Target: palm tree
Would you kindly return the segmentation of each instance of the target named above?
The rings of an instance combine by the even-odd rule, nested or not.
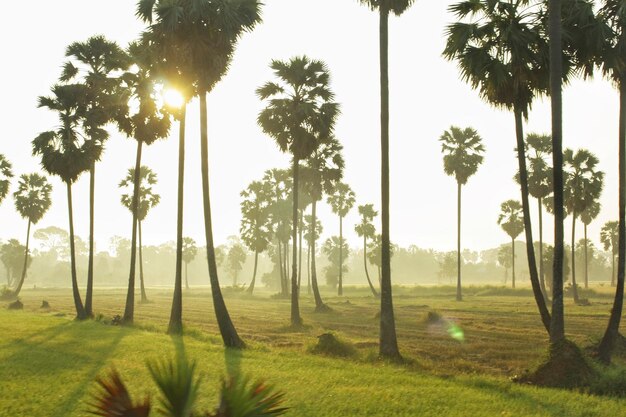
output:
[[[75,42],[69,45],[66,50],[66,57],[71,59],[64,64],[61,81],[66,82],[77,80],[86,85],[87,92],[85,120],[88,125],[96,127],[102,127],[117,118],[124,110],[123,100],[118,95],[118,78],[128,66],[128,57],[120,47],[115,42],[107,40],[103,35],[91,37],[83,42]],[[89,250],[87,289],[85,300],[85,308],[88,315],[93,316],[92,300],[93,296],[93,280],[95,201],[95,166],[97,161],[93,160],[90,169],[90,187]],[[98,146],[103,146],[103,142],[108,139],[108,134],[101,137],[93,137],[88,134],[86,140],[99,140]]]
[[[500,265],[505,269],[505,274],[504,285],[506,286],[508,278],[508,270],[512,267],[514,255],[510,246],[506,245],[502,245],[499,249],[497,255],[497,260]]]
[[[349,212],[355,204],[355,194],[349,186],[344,183],[338,183],[335,187],[332,193],[328,196],[327,201],[331,208],[334,214],[338,215],[339,219],[339,238],[340,242],[338,247],[339,249],[339,264],[343,266],[343,219]],[[339,268],[338,291],[338,296],[343,296],[343,268]]]
[[[378,10],[380,19],[379,27],[380,59],[381,123],[381,194],[382,198],[381,211],[382,235],[382,269],[381,292],[380,337],[379,353],[381,357],[396,359],[401,358],[397,343],[393,306],[391,280],[390,253],[389,208],[390,193],[389,186],[389,84],[388,44],[389,38],[388,21],[390,12],[399,17],[413,4],[414,0],[359,0],[360,3],[369,7],[373,10]]]
[[[461,20],[447,27],[447,43],[443,55],[450,60],[457,60],[462,77],[478,90],[483,98],[492,105],[513,111],[515,121],[517,152],[526,238],[526,248],[529,265],[530,278],[534,295],[544,327],[549,331],[551,319],[540,285],[533,245],[529,200],[528,181],[525,153],[523,122],[536,95],[548,91],[548,79],[545,52],[547,48],[545,39],[541,35],[541,23],[535,16],[539,13],[527,1],[507,0],[467,0],[450,6],[450,10]]]
[[[4,155],[0,154],[0,203],[2,202],[9,192],[10,182],[13,177],[12,166],[10,162],[6,158]]]
[[[188,266],[195,258],[197,254],[197,248],[195,240],[189,237],[185,237],[183,240],[183,247],[182,258],[185,264],[185,286],[187,290],[189,290],[188,277]]]
[[[601,207],[600,203],[598,201],[594,201],[580,215],[582,223],[584,224],[584,253],[585,275],[585,288],[588,289],[588,245],[589,243],[587,235],[587,228],[590,223],[597,217],[600,211]]]
[[[611,254],[612,267],[611,282],[611,286],[615,286],[615,258],[618,254],[619,242],[619,221],[609,221],[604,224],[601,230],[600,236],[600,240],[603,245],[605,251],[609,251]]]
[[[29,175],[22,175],[18,183],[18,190],[14,193],[15,207],[21,217],[28,220],[27,235],[24,256],[24,261],[21,276],[16,288],[13,292],[14,297],[18,296],[25,280],[29,258],[29,246],[31,225],[38,223],[47,211],[51,204],[51,200],[50,196],[52,188],[45,176],[34,173]]]
[[[160,200],[160,195],[154,192],[153,187],[157,182],[157,177],[156,173],[146,166],[141,166],[139,176],[139,191],[137,208],[138,212],[136,216],[137,220],[138,236],[140,280],[141,294],[141,302],[144,303],[148,302],[145,287],[143,269],[143,265],[142,224],[151,209],[159,204]],[[119,183],[119,188],[128,189],[132,187],[133,193],[126,193],[121,196],[121,203],[133,214],[133,202],[135,174],[135,168],[130,168],[126,177]]]
[[[152,24],[156,16],[156,22],[151,28],[155,36],[162,40],[164,50],[176,55],[175,61],[181,60],[184,64],[182,73],[189,76],[195,94],[200,97],[201,162],[207,258],[214,309],[224,344],[228,347],[242,348],[246,346],[237,333],[229,314],[220,289],[213,237],[208,168],[208,142],[207,95],[226,73],[234,52],[237,41],[244,32],[252,30],[261,20],[260,13],[261,3],[257,0],[222,1],[214,0],[199,0],[191,2],[172,2],[168,0],[140,0],[138,4],[137,15],[145,21]],[[176,286],[170,326],[170,331],[178,331],[181,324],[178,315],[182,316],[182,304],[181,291]],[[179,155],[179,166],[182,159]],[[178,216],[182,220],[182,212]]]
[[[619,205],[618,250],[617,287],[610,319],[599,347],[599,358],[606,363],[610,363],[615,341],[618,335],[623,307],[624,284],[626,273],[626,63],[624,58],[626,54],[626,8],[621,0],[604,0],[599,15],[602,21],[607,26],[608,32],[601,52],[601,63],[604,74],[610,78],[618,88],[620,94],[618,151],[619,163]]]
[[[338,286],[339,282],[338,279],[339,271],[348,272],[348,268],[342,256],[344,254],[348,255],[350,251],[348,244],[337,236],[332,236],[325,241],[321,248],[321,252],[326,255],[329,264],[325,269],[326,280],[328,285],[332,287]]]
[[[462,301],[461,280],[461,194],[462,186],[465,185],[470,177],[475,174],[478,168],[483,161],[484,147],[482,143],[482,139],[476,130],[469,128],[462,129],[451,125],[449,130],[444,132],[439,140],[442,146],[442,153],[444,153],[444,171],[447,175],[454,176],[457,182],[457,288],[456,297],[457,301]]]
[[[364,267],[368,283],[373,295],[378,298],[380,296],[374,287],[370,278],[367,265],[367,241],[374,238],[376,234],[376,230],[372,220],[378,215],[378,212],[374,210],[373,204],[367,204],[358,206],[359,215],[361,216],[361,222],[355,226],[355,231],[359,237],[363,237],[364,253]]]
[[[145,42],[132,42],[128,48],[128,53],[133,64],[129,70],[123,74],[123,86],[130,101],[136,105],[134,109],[127,107],[122,123],[126,134],[137,141],[136,156],[133,183],[133,192],[131,204],[133,217],[132,221],[131,248],[128,288],[123,319],[124,323],[132,323],[134,319],[137,239],[138,220],[140,199],[141,177],[141,161],[144,144],[150,145],[157,141],[168,137],[171,125],[170,115],[165,110],[157,105],[159,98],[155,89],[155,57],[149,44]]]
[[[515,239],[524,231],[523,210],[522,205],[517,200],[507,200],[501,204],[501,212],[497,221],[502,228],[511,238],[512,243],[511,248],[512,287],[515,288]]]
[[[254,263],[253,276],[247,291],[252,294],[255,286],[258,264],[258,258],[259,254],[267,250],[271,241],[273,232],[272,228],[270,211],[272,202],[270,199],[271,192],[270,185],[266,182],[254,181],[240,194],[244,199],[241,204],[242,219],[240,231],[242,240],[255,255]]]
[[[305,162],[305,168],[303,171],[303,186],[307,188],[307,192],[312,198],[310,227],[308,233],[310,238],[311,266],[311,284],[313,291],[316,306],[315,312],[328,312],[330,309],[322,300],[318,285],[316,259],[316,244],[321,232],[321,224],[320,230],[313,230],[314,226],[317,229],[318,222],[317,213],[317,203],[322,200],[324,194],[330,194],[342,179],[345,166],[345,162],[342,153],[343,147],[335,137],[331,136],[323,141],[313,153]]]
[[[310,294],[312,290],[311,274],[312,264],[316,254],[312,252],[312,248],[323,232],[323,227],[320,220],[317,218],[314,224],[312,215],[306,215],[304,218],[304,230],[306,231],[304,234],[304,238],[307,243],[307,294]]]
[[[257,90],[257,94],[261,100],[266,101],[267,105],[258,116],[258,122],[264,132],[273,138],[281,151],[290,153],[292,157],[292,205],[292,267],[291,290],[291,324],[299,327],[302,323],[299,310],[299,292],[297,280],[298,272],[297,264],[298,246],[297,238],[299,198],[300,162],[311,155],[323,140],[331,135],[339,109],[338,104],[333,101],[334,97],[330,87],[330,76],[325,63],[304,56],[292,58],[287,62],[275,60],[270,65],[278,82],[268,82]]]
[[[77,282],[72,196],[72,185],[82,173],[88,171],[91,166],[91,161],[99,159],[102,149],[97,140],[84,141],[82,110],[83,106],[82,101],[86,94],[86,86],[78,84],[57,85],[52,88],[52,97],[39,97],[39,107],[45,107],[58,114],[60,124],[56,130],[44,132],[37,136],[33,141],[33,154],[41,157],[41,164],[44,170],[50,174],[59,176],[66,184],[68,206],[71,273],[73,295],[77,319],[82,320],[88,318],[81,298]],[[90,133],[91,137],[105,136],[106,132],[99,128],[94,128]]]
[[[548,135],[542,135],[531,133],[526,136],[526,142],[527,146],[526,151],[529,169],[528,170],[528,190],[531,196],[537,199],[538,203],[539,243],[539,274],[541,289],[547,302],[548,296],[545,284],[545,275],[543,257],[543,200],[552,193],[552,169],[548,159],[551,155],[552,149],[552,138]],[[519,184],[519,171],[516,176],[516,180]]]
[[[599,161],[592,153],[584,149],[580,149],[575,153],[570,149],[566,149],[563,154],[564,160],[565,185],[564,200],[565,206],[568,212],[572,214],[571,268],[573,296],[576,303],[579,303],[579,299],[576,281],[575,268],[575,229],[577,217],[583,213],[598,199],[602,191],[603,185],[604,173],[596,170]]]

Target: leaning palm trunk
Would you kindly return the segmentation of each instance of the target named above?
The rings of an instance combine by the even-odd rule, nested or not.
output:
[[[89,244],[88,267],[87,285],[85,303],[85,309],[86,313],[89,317],[93,317],[93,305],[92,301],[93,297],[94,271],[94,234],[95,212],[95,161],[93,161],[90,170],[90,208],[89,231]]]
[[[186,116],[186,104],[184,104],[181,109],[179,125],[179,149],[178,172],[177,214],[177,229],[175,279],[175,286],[168,330],[169,334],[181,334],[183,330],[182,317],[182,268],[183,226],[184,192],[185,152],[185,138]]]
[[[572,235],[571,256],[571,264],[572,286],[572,290],[574,302],[577,304],[579,303],[579,298],[575,271],[576,273],[575,262],[575,234],[576,214],[574,211],[572,214],[572,232],[571,237]]]
[[[75,252],[74,231],[73,212],[72,197],[72,187],[70,181],[66,182],[67,186],[68,211],[69,217],[69,227],[71,275],[72,283],[73,297],[77,316],[76,319],[81,320],[87,319],[87,317],[78,287],[76,267],[76,257]]]
[[[26,276],[28,263],[29,251],[29,243],[31,226],[31,222],[29,219],[27,229],[27,236],[24,256],[24,260],[23,267],[20,280],[13,294],[14,297],[18,297],[19,294],[23,286]]]
[[[233,324],[222,295],[219,282],[218,275],[213,237],[209,187],[208,144],[207,105],[206,88],[200,88],[200,111],[201,133],[201,170],[203,191],[205,230],[205,234],[207,246],[207,258],[213,302],[217,321],[225,347],[242,348],[246,346],[239,336]]]
[[[132,226],[131,249],[131,253],[129,279],[128,289],[125,310],[123,320],[126,323],[132,323],[134,319],[135,280],[137,245],[137,231],[139,198],[140,174],[143,141],[137,140],[136,164],[135,167],[133,188],[132,211]]]
[[[626,78],[620,81],[620,90],[619,143],[619,215],[618,238],[618,255],[617,284],[613,307],[608,325],[599,347],[599,359],[605,363],[610,363],[613,350],[618,334],[623,306],[624,288],[626,268]]]
[[[375,297],[379,297],[379,295],[372,283],[370,278],[368,269],[367,264],[367,238],[364,234],[364,267],[368,284],[372,293]]]
[[[255,255],[253,272],[253,276],[250,285],[247,290],[250,294],[252,294],[254,290],[256,281],[257,270],[258,264],[258,260],[259,252],[255,250]]]
[[[310,248],[311,256],[311,284],[313,291],[316,306],[315,309],[316,312],[323,312],[329,309],[323,301],[319,290],[317,278],[316,265],[316,237],[314,232],[313,234]],[[312,206],[312,224],[316,226],[317,218],[317,213],[316,209],[317,205],[317,201],[313,201]]]
[[[389,11],[387,5],[380,5],[380,75],[381,97],[381,193],[382,199],[381,210],[382,232],[382,256],[381,299],[379,352],[381,357],[396,359],[401,358],[397,342],[393,305],[391,279],[390,256],[389,206],[390,202],[389,175],[389,99],[388,66],[388,25]]]
[[[302,320],[299,309],[299,296],[298,273],[297,257],[298,255],[298,205],[299,167],[299,163],[298,159],[294,157],[293,162],[293,206],[292,219],[293,223],[292,232],[292,239],[293,243],[292,252],[292,266],[291,289],[291,326],[302,326]]]
[[[555,345],[565,339],[564,326],[563,282],[564,236],[563,224],[564,220],[563,182],[562,121],[562,35],[561,31],[562,17],[562,0],[549,0],[550,87],[551,100],[552,134],[553,145],[552,149],[553,161],[554,216],[555,227],[554,242],[553,281],[552,313],[549,332],[551,345]]]
[[[141,299],[141,303],[145,303],[148,301],[146,292],[145,288],[144,275],[143,264],[142,241],[142,222],[138,220],[138,227],[139,249],[138,247],[139,255],[139,259],[140,281]]]
[[[523,215],[526,243],[526,249],[528,261],[530,279],[535,300],[539,310],[542,322],[547,331],[550,332],[550,325],[551,317],[546,305],[545,298],[541,289],[537,268],[533,243],[529,198],[528,183],[523,126],[522,111],[516,106],[514,110],[516,130],[517,149],[522,201]]]

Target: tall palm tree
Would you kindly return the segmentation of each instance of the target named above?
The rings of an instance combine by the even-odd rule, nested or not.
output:
[[[299,291],[297,283],[298,228],[299,174],[300,162],[310,156],[324,139],[331,135],[339,110],[338,104],[334,102],[334,96],[330,88],[330,77],[328,69],[323,62],[303,56],[293,58],[286,62],[275,60],[270,65],[277,78],[277,82],[268,82],[257,90],[257,94],[261,100],[266,101],[266,106],[258,116],[258,122],[264,132],[273,138],[281,151],[289,153],[292,157],[292,205],[292,266],[291,289],[291,324],[299,327],[302,323],[299,310]]]
[[[497,222],[501,227],[511,238],[511,256],[512,278],[512,288],[515,288],[515,239],[524,231],[523,210],[522,205],[517,200],[507,200],[501,204],[501,212],[499,215]]]
[[[244,199],[241,203],[242,218],[240,231],[241,235],[241,239],[255,255],[254,261],[253,276],[247,291],[252,294],[255,286],[258,264],[258,255],[268,249],[273,233],[271,221],[271,206],[272,202],[270,199],[271,192],[270,185],[266,182],[254,181],[240,194]]]
[[[552,148],[552,140],[550,136],[531,133],[526,136],[526,142],[527,146],[526,151],[528,163],[528,190],[531,196],[537,199],[538,205],[539,241],[539,275],[541,288],[545,299],[547,300],[548,296],[545,284],[545,275],[543,257],[543,200],[552,193],[552,167],[548,160],[551,156]],[[519,172],[516,176],[516,180],[519,184]]]
[[[324,194],[330,194],[342,179],[345,166],[345,162],[342,153],[343,147],[336,137],[332,136],[323,141],[305,162],[305,168],[303,171],[303,184],[308,190],[307,192],[312,198],[310,227],[308,232],[310,239],[311,251],[311,285],[313,290],[316,307],[315,312],[326,312],[331,309],[323,302],[319,289],[317,277],[316,254],[317,254],[316,245],[318,239],[321,232],[321,224],[320,230],[316,230],[318,225],[317,210],[317,203],[322,200]]]
[[[261,21],[260,14],[261,3],[257,0],[199,0],[191,2],[172,2],[168,0],[138,0],[137,15],[145,21],[153,25],[154,32],[163,42],[165,50],[175,54],[176,58],[184,63],[184,74],[189,75],[194,93],[200,98],[201,162],[207,258],[214,309],[223,341],[227,347],[241,348],[246,346],[237,333],[223,298],[219,283],[213,237],[208,168],[208,142],[207,95],[226,73],[234,52],[237,41],[242,34],[253,29]],[[181,290],[176,286],[175,295],[170,323],[170,331],[179,331],[182,306]],[[183,157],[179,155],[179,165]]]
[[[29,246],[31,225],[36,225],[48,210],[51,204],[51,200],[50,196],[52,188],[46,177],[36,173],[28,175],[22,175],[18,183],[18,189],[14,194],[15,206],[17,211],[23,218],[28,220],[26,243],[24,257],[24,261],[21,276],[17,286],[12,295],[16,297],[19,295],[26,277],[26,273],[29,259]]]
[[[381,211],[382,235],[382,268],[381,291],[380,338],[379,353],[381,357],[396,359],[401,358],[397,343],[393,306],[391,280],[390,251],[389,202],[390,198],[389,179],[389,126],[390,122],[389,107],[389,74],[388,51],[389,37],[388,22],[390,13],[399,16],[408,10],[415,0],[359,0],[360,3],[379,13],[379,37],[380,71],[381,119],[381,194],[382,198]]]
[[[591,203],[580,215],[581,221],[584,225],[584,254],[585,276],[585,288],[588,289],[588,236],[587,229],[589,224],[597,217],[600,211],[601,207],[600,203],[596,200]]]
[[[185,272],[184,270],[185,278],[185,286],[187,290],[189,289],[188,278],[188,266],[195,258],[197,254],[197,248],[195,240],[189,237],[185,237],[183,240],[183,254],[182,258],[185,265]]]
[[[157,141],[168,137],[171,125],[170,115],[166,110],[158,105],[160,99],[155,88],[155,64],[156,58],[149,43],[142,41],[131,43],[128,48],[128,53],[133,64],[123,75],[123,87],[129,100],[136,106],[128,106],[122,122],[126,134],[137,141],[136,156],[133,183],[132,208],[132,220],[131,249],[128,288],[123,319],[124,323],[132,323],[134,319],[136,262],[138,221],[141,183],[141,165],[143,145],[150,145]]]
[[[12,166],[10,162],[6,158],[4,155],[0,154],[0,204],[7,195],[9,191],[10,186],[10,182],[13,177]]]
[[[64,64],[61,81],[66,82],[80,80],[87,88],[87,94],[85,119],[87,124],[96,127],[102,127],[119,116],[124,110],[124,105],[118,94],[118,79],[121,74],[128,66],[128,57],[116,42],[107,40],[104,36],[99,35],[91,37],[83,42],[75,42],[69,45],[66,50],[66,57],[70,59]],[[95,202],[95,166],[97,161],[93,160],[90,169],[90,192],[89,245],[87,287],[85,299],[85,308],[88,315],[93,316],[92,300],[93,296],[93,281]],[[104,141],[108,139],[108,135],[101,137],[93,137],[89,135],[84,139]]]
[[[347,184],[343,183],[339,183],[335,187],[332,193],[328,196],[327,200],[334,214],[338,215],[339,219],[339,264],[343,266],[343,220],[355,204],[355,194]],[[343,296],[343,268],[339,268],[338,291],[339,296]]]
[[[608,31],[601,53],[601,63],[604,74],[612,80],[619,90],[620,103],[619,114],[619,135],[617,143],[619,147],[618,153],[619,161],[619,205],[618,260],[616,292],[609,322],[599,347],[599,358],[606,363],[610,362],[613,349],[619,330],[623,307],[624,287],[626,272],[626,57],[626,8],[621,0],[604,0],[599,15],[606,26]]]
[[[33,154],[41,157],[41,164],[44,170],[50,174],[59,176],[66,184],[67,192],[69,223],[70,257],[72,287],[77,319],[82,320],[88,318],[79,292],[77,279],[72,198],[72,185],[82,173],[88,171],[91,166],[91,161],[99,159],[102,149],[98,140],[84,141],[83,108],[82,100],[86,95],[86,86],[78,84],[57,85],[52,88],[52,97],[39,97],[39,107],[45,107],[57,113],[60,123],[56,130],[44,132],[37,136],[33,141]],[[95,128],[89,133],[93,138],[98,134],[103,137],[107,134],[103,129]]]
[[[461,196],[462,186],[466,184],[469,178],[476,173],[478,167],[482,164],[483,160],[484,147],[482,143],[482,139],[476,130],[471,128],[462,129],[451,125],[449,130],[444,132],[439,140],[441,144],[444,157],[444,172],[450,176],[454,176],[457,182],[457,288],[456,297],[457,301],[462,301],[461,276]]]
[[[548,79],[545,52],[547,48],[545,39],[541,35],[541,23],[536,17],[539,11],[531,6],[542,6],[525,0],[466,0],[450,6],[450,10],[461,20],[447,27],[447,42],[444,52],[446,58],[457,61],[462,77],[478,90],[483,98],[492,105],[513,111],[516,133],[517,152],[526,238],[526,248],[529,266],[530,278],[534,295],[544,327],[549,331],[551,318],[540,285],[533,245],[528,186],[528,176],[526,164],[523,122],[536,95],[548,90]]]
[[[572,216],[571,267],[573,297],[575,302],[579,302],[575,270],[575,234],[576,218],[586,210],[599,198],[603,188],[604,173],[596,170],[599,162],[596,156],[584,149],[580,149],[575,153],[570,149],[566,149],[563,154],[564,160],[565,187],[564,198],[565,207]]]
[[[379,297],[378,293],[374,287],[371,281],[367,265],[367,241],[374,238],[376,234],[376,230],[372,220],[378,215],[378,212],[374,210],[373,204],[367,204],[358,206],[358,211],[362,221],[355,226],[355,231],[359,237],[363,237],[364,257],[364,267],[369,287],[375,297]]]
[[[315,255],[312,251],[312,248],[323,232],[323,227],[320,220],[317,218],[314,224],[312,215],[306,215],[304,218],[304,238],[307,243],[307,294],[310,294],[312,290],[312,283],[311,276],[312,262],[314,262]]]
[[[149,301],[146,294],[143,270],[142,231],[142,224],[151,209],[159,204],[160,200],[160,195],[156,193],[153,189],[157,182],[157,177],[156,173],[146,166],[141,166],[139,176],[139,191],[137,209],[138,211],[136,216],[137,220],[139,260],[141,299],[142,304]],[[135,168],[130,168],[126,176],[120,183],[118,188],[129,189],[133,191],[122,194],[121,199],[121,204],[125,207],[133,214],[133,204],[135,173]]]
[[[611,282],[611,286],[615,286],[615,258],[618,254],[619,242],[619,221],[610,221],[605,223],[602,227],[600,235],[600,240],[603,245],[605,251],[609,251],[611,254],[612,267]]]

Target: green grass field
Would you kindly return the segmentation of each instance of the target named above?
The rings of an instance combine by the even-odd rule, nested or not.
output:
[[[408,363],[400,365],[380,362],[376,359],[378,330],[377,301],[361,289],[347,289],[347,296],[326,298],[334,313],[314,314],[312,301],[305,295],[302,306],[305,329],[296,333],[288,328],[289,302],[261,295],[253,298],[227,293],[227,302],[235,323],[250,348],[242,352],[224,350],[219,339],[208,290],[196,289],[184,294],[185,338],[172,338],[165,334],[171,299],[170,291],[153,289],[148,293],[152,303],[137,305],[136,324],[133,328],[107,325],[106,321],[123,310],[124,290],[98,289],[94,303],[103,320],[80,323],[73,321],[70,290],[28,290],[23,292],[24,311],[9,311],[0,304],[0,416],[85,416],[95,377],[114,367],[126,378],[134,396],[157,393],[145,367],[146,360],[173,357],[177,350],[184,349],[190,358],[196,360],[203,376],[201,404],[207,408],[215,404],[220,378],[233,369],[267,381],[284,392],[292,416],[626,416],[626,399],[593,396],[581,393],[524,386],[510,382],[509,378],[540,362],[546,351],[547,337],[539,321],[529,290],[514,291],[479,287],[466,290],[465,302],[453,302],[453,290],[448,288],[405,288],[396,290],[395,304],[400,347]],[[611,305],[610,290],[606,288],[591,296],[592,306],[582,307],[567,303],[567,335],[582,346],[592,344],[603,332]],[[357,355],[349,360],[320,356],[307,352],[319,335],[330,331],[356,346]],[[463,331],[463,341],[453,338],[446,327],[426,320],[428,312],[436,312]],[[43,299],[50,302],[51,310],[39,309]],[[618,357],[617,362],[624,365],[626,358]]]

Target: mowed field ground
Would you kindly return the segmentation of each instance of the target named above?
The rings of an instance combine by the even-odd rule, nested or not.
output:
[[[466,288],[464,302],[454,302],[454,289],[445,287],[396,287],[394,295],[399,344],[407,363],[394,364],[377,361],[378,325],[378,300],[368,295],[367,288],[348,288],[343,298],[324,294],[333,313],[314,314],[312,298],[304,293],[301,306],[305,328],[295,331],[289,327],[289,300],[273,299],[266,292],[253,297],[225,289],[227,304],[235,324],[249,348],[241,352],[222,349],[208,289],[195,287],[184,293],[185,337],[176,339],[165,334],[171,303],[171,290],[148,288],[149,304],[137,304],[134,327],[109,326],[110,319],[124,311],[125,290],[96,288],[94,303],[99,320],[80,323],[73,321],[73,306],[70,289],[27,289],[21,295],[24,311],[8,311],[5,303],[0,303],[0,416],[85,416],[96,377],[115,367],[126,379],[134,396],[158,395],[149,377],[145,361],[173,357],[181,348],[197,363],[204,380],[199,404],[206,409],[216,404],[220,378],[234,370],[266,381],[285,393],[290,416],[626,416],[626,399],[594,396],[583,393],[523,386],[509,380],[541,361],[547,350],[547,335],[541,324],[530,289],[514,290],[489,287]],[[612,301],[611,288],[599,287],[589,296],[591,306],[576,306],[568,298],[566,308],[567,336],[583,347],[596,342],[605,328]],[[320,356],[308,352],[321,334],[331,332],[356,347],[357,355],[348,359]],[[40,309],[43,300],[49,301],[51,309]],[[616,363],[626,365],[626,357],[617,357]],[[431,320],[436,312],[443,320]]]

